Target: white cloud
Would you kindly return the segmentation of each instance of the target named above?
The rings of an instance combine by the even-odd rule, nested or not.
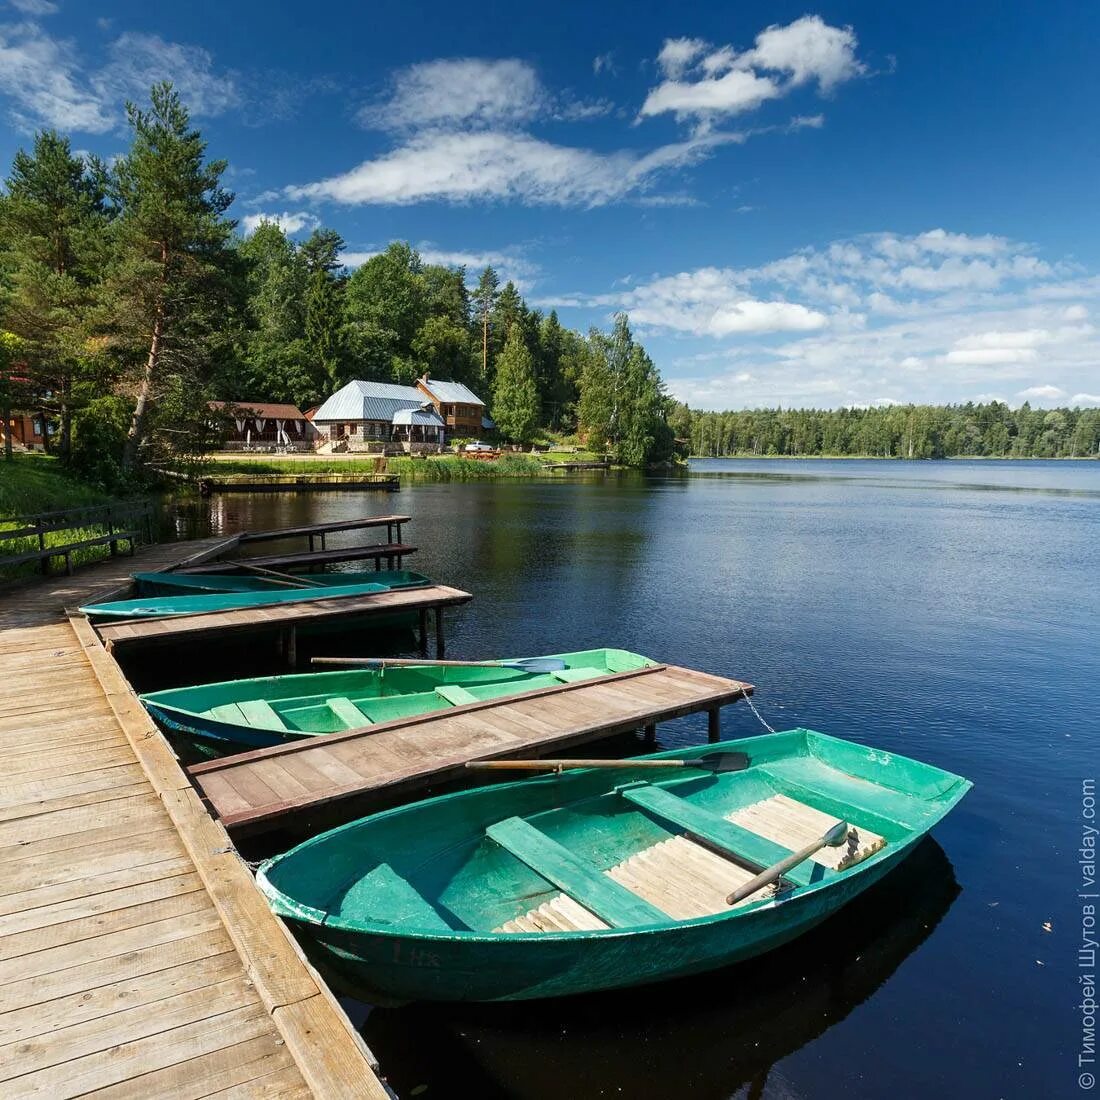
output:
[[[320,226],[320,220],[313,214],[303,211],[292,212],[285,211],[280,213],[261,212],[247,215],[241,219],[241,225],[246,234],[251,234],[264,223],[270,223],[278,225],[287,235],[293,235],[305,230],[314,230]]]
[[[313,183],[286,188],[286,197],[296,200],[326,200],[346,205],[384,204],[405,205],[429,200],[461,203],[479,200],[519,200],[535,204],[597,206],[643,193],[659,173],[694,163],[720,142],[742,140],[742,135],[714,135],[661,147],[643,155],[625,151],[606,153],[555,144],[521,133],[475,131],[452,133],[431,131],[414,136],[396,149],[340,175]]]
[[[517,124],[533,117],[545,106],[547,98],[534,69],[526,62],[516,59],[492,60],[464,58],[437,60],[414,65],[398,73],[394,80],[392,93],[384,102],[364,108],[358,117],[366,124],[383,129],[408,129],[448,126],[456,124],[485,126]]]
[[[115,104],[127,98],[143,103],[153,83],[170,80],[194,116],[216,116],[239,105],[241,98],[233,75],[216,72],[212,55],[204,48],[170,42],[154,34],[125,32],[109,46],[109,63],[91,78],[91,84],[105,103]]]
[[[783,404],[869,405],[882,398],[934,402],[971,400],[975,393],[1029,393],[1046,402],[1087,403],[1100,357],[1100,335],[1088,319],[1100,299],[1100,280],[1070,264],[1039,259],[1031,246],[1001,236],[960,234],[938,229],[911,235],[876,233],[804,250],[752,267],[708,267],[638,280],[597,295],[563,295],[559,303],[598,311],[601,319],[624,308],[644,335],[674,393],[699,407],[720,408]],[[982,277],[961,277],[949,264],[982,263]],[[684,355],[677,350],[705,337],[714,351]]]
[[[44,125],[64,130],[100,133],[108,132],[115,124],[115,114],[100,97],[85,86],[81,78],[74,48],[71,42],[52,38],[33,22],[0,27],[0,91],[12,98],[14,119],[21,128],[29,130]]]
[[[1076,393],[1070,399],[1070,404],[1075,407],[1086,406],[1100,406],[1100,395],[1096,395],[1085,393]]]
[[[21,13],[33,17],[41,17],[55,14],[59,9],[59,5],[51,0],[8,0],[9,5]]]
[[[866,70],[856,56],[857,39],[851,27],[831,27],[818,16],[805,16],[785,26],[772,25],[757,35],[754,47],[740,53],[730,46],[714,48],[701,39],[666,39],[657,60],[665,80],[650,91],[640,110],[640,118],[672,112],[679,119],[692,118],[708,124],[721,117],[753,110],[768,100],[779,98],[806,84],[816,83],[819,93],[828,93],[838,85],[862,74]]]
[[[19,127],[30,130],[43,125],[76,132],[107,133],[122,123],[122,103],[129,97],[144,102],[152,82],[171,79],[194,115],[217,115],[240,102],[233,75],[215,73],[212,56],[201,48],[169,42],[155,35],[126,32],[109,45],[107,64],[88,75],[83,69],[72,42],[48,35],[38,24],[29,22],[0,27],[0,90],[12,100],[12,113]]]
[[[474,283],[481,270],[491,265],[497,272],[503,282],[512,281],[521,292],[526,291],[540,272],[539,266],[525,257],[519,247],[506,250],[481,250],[443,249],[431,242],[421,242],[415,246],[422,261],[428,264],[452,267],[466,267],[468,282]],[[381,251],[379,248],[359,251],[347,251],[341,254],[341,262],[348,268],[359,267]]]
[[[703,39],[682,37],[684,38],[666,39],[657,57],[658,66],[666,77],[674,79],[683,74],[699,56],[708,49],[708,43]]]
[[[1018,391],[1018,396],[1027,400],[1037,399],[1055,401],[1063,399],[1067,396],[1066,392],[1057,386],[1047,384],[1034,386]]]
[[[593,58],[592,68],[593,74],[598,76],[604,73],[614,76],[619,72],[614,62],[614,51],[609,51]]]

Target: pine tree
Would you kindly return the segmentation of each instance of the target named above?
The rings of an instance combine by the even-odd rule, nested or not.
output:
[[[480,382],[482,387],[487,386],[489,381],[489,344],[491,320],[498,294],[499,278],[495,270],[489,265],[482,272],[472,297],[475,313],[480,331],[481,355],[481,367]]]
[[[15,156],[0,211],[0,238],[10,279],[5,325],[20,341],[23,369],[31,378],[44,422],[56,415],[60,423],[59,448],[63,460],[70,457],[73,411],[85,395],[77,392],[82,380],[89,378],[91,357],[86,349],[87,322],[102,261],[102,238],[106,220],[101,164],[88,164],[72,154],[69,139],[51,130],[36,134],[32,153],[21,150]],[[49,446],[49,431],[44,432],[44,442]]]
[[[127,103],[127,115],[132,134],[131,150],[115,164],[110,193],[120,212],[115,225],[116,250],[108,282],[119,337],[136,352],[140,346],[143,363],[136,381],[136,399],[123,457],[123,471],[135,469],[159,395],[166,393],[189,394],[199,408],[203,370],[210,365],[212,344],[224,317],[229,291],[226,269],[231,259],[227,246],[235,223],[223,217],[234,196],[219,185],[226,161],[206,161],[206,144],[199,132],[191,127],[189,113],[169,82],[153,86],[149,111]]]
[[[507,438],[522,442],[528,441],[537,426],[539,407],[532,357],[526,345],[521,328],[517,323],[509,331],[507,341],[497,363],[496,382],[493,392],[492,414],[502,434]]]

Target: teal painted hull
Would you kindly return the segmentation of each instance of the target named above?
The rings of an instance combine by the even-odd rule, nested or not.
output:
[[[195,574],[160,572],[132,573],[139,597],[192,595],[206,593],[294,591],[292,587],[273,578],[246,574]],[[376,583],[391,589],[427,586],[431,581],[426,575],[406,570],[373,571],[305,574],[303,579],[326,586],[337,586]]]
[[[78,610],[92,618],[130,618],[159,617],[185,614],[214,613],[227,610],[275,606],[291,603],[345,596],[350,597],[388,591],[388,586],[372,582],[305,589],[283,588],[276,590],[204,593],[199,594],[137,598],[84,606]]]
[[[162,727],[186,737],[205,755],[223,755],[289,743],[293,741],[435,711],[441,713],[464,702],[498,698],[558,685],[567,679],[626,671],[654,663],[639,655],[611,648],[550,655],[563,659],[567,669],[559,673],[531,673],[509,668],[478,668],[418,666],[385,670],[359,669],[246,679],[165,690],[141,695],[141,701]],[[457,690],[471,692],[469,700]]]
[[[643,984],[699,973],[760,955],[796,938],[839,910],[897,865],[970,788],[970,782],[938,769],[802,729],[781,734],[653,755],[682,758],[732,750],[749,753],[750,768],[727,776],[680,770],[673,779],[652,780],[653,770],[600,771],[589,769],[447,795],[369,817],[317,837],[263,865],[257,880],[275,910],[289,921],[317,966],[342,990],[375,1003],[420,1000],[491,1001],[556,997]],[[495,843],[485,832],[517,816],[566,848],[603,880],[625,858],[686,833],[660,814],[638,811],[623,792],[644,787],[658,789],[714,814],[778,793],[882,836],[884,846],[842,870],[814,872],[779,895],[689,919],[665,919],[593,930],[522,932],[500,930],[504,924],[563,893],[562,888]],[[744,858],[749,873],[760,865]]]

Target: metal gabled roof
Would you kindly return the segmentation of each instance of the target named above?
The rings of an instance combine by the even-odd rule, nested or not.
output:
[[[410,425],[444,427],[444,421],[435,411],[433,407],[427,409],[401,409],[393,414],[392,421],[394,425]]]
[[[429,390],[438,401],[445,403],[463,403],[484,406],[484,402],[466,386],[462,383],[441,381],[429,378],[421,381],[422,385]]]
[[[420,409],[427,401],[423,393],[414,387],[379,382],[355,380],[347,384],[327,399],[317,410],[313,417],[314,422],[323,421],[348,421],[371,420],[390,422],[396,412],[406,409]]]

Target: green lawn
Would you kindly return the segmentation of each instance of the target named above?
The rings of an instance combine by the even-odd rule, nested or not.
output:
[[[11,462],[6,462],[0,455],[0,517],[18,515],[76,507],[104,502],[109,498],[101,492],[71,478],[52,455],[32,454],[16,454]]]

